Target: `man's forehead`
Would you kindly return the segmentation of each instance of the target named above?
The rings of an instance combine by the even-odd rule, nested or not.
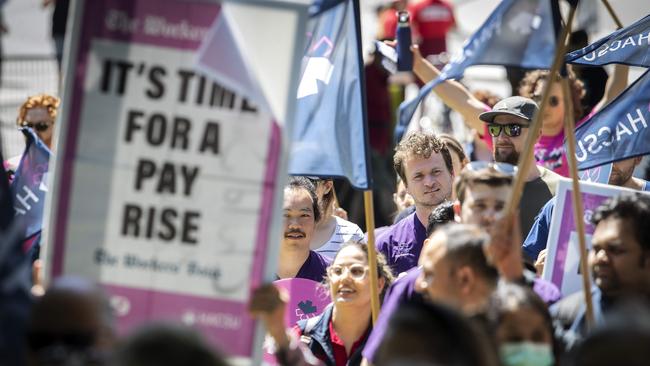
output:
[[[476,183],[467,185],[465,195],[474,199],[484,199],[488,198],[498,200],[506,200],[510,191],[510,186],[506,184],[494,186],[478,182],[474,182]]]
[[[410,153],[405,161],[405,165],[409,170],[423,169],[429,167],[439,166],[443,166],[445,163],[441,153],[433,151],[428,158],[421,155]]]
[[[284,202],[283,207],[286,211],[286,209],[300,210],[306,210],[311,211],[314,209],[312,207],[313,203],[312,199],[308,192],[304,189],[286,189],[284,193]]]

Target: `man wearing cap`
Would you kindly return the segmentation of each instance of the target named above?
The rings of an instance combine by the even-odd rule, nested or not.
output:
[[[518,96],[513,96],[502,100],[495,105],[492,111],[481,113],[478,118],[487,124],[487,130],[493,140],[493,154],[495,161],[517,165],[520,153],[523,149],[534,114],[538,111],[537,105],[533,100]],[[537,214],[547,201],[555,195],[559,175],[543,167],[536,165],[532,155],[530,167],[526,173],[526,179],[519,207],[522,233],[528,233],[534,221]]]

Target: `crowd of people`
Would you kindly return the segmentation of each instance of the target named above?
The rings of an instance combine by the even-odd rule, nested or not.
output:
[[[375,88],[387,88],[387,76],[377,72],[378,63],[371,60],[365,71],[369,76],[369,130],[374,164],[392,165],[394,175],[377,168],[385,184],[396,189],[377,198],[381,206],[393,208],[394,215],[377,219],[382,225],[374,230],[376,262],[371,261],[362,222],[342,208],[347,202],[338,202],[334,180],[325,177],[291,176],[283,190],[283,225],[274,280],[300,278],[319,282],[329,295],[330,304],[317,315],[287,327],[288,293],[269,282],[251,292],[249,314],[263,322],[279,365],[490,365],[519,366],[647,364],[650,354],[650,248],[650,195],[626,192],[605,201],[589,219],[595,228],[587,258],[592,279],[593,324],[582,291],[565,297],[556,285],[541,278],[548,252],[546,248],[559,178],[570,176],[564,146],[565,100],[558,76],[543,70],[529,70],[509,97],[499,98],[488,91],[471,91],[458,81],[445,81],[432,90],[447,107],[461,115],[473,140],[469,146],[450,134],[413,130],[392,148],[387,114],[391,97]],[[27,247],[33,262],[34,303],[27,316],[27,328],[5,344],[15,344],[15,362],[38,365],[227,365],[226,359],[195,331],[176,325],[150,325],[121,340],[117,336],[113,309],[101,287],[88,280],[63,276],[42,289],[38,248]],[[455,24],[452,7],[444,1],[425,0],[416,2],[396,1],[378,10],[382,24],[381,37],[394,38],[395,10],[411,10],[419,46],[413,45],[413,74],[424,84],[440,75],[440,69],[426,57],[446,51],[445,35]],[[601,93],[588,88],[590,84],[569,69],[570,100],[578,126],[627,88],[628,66],[616,65]],[[31,128],[50,150],[60,99],[45,94],[29,97],[18,111],[17,126]],[[632,174],[642,159],[638,157],[613,163],[609,185],[650,192],[650,183]],[[517,167],[547,82],[550,88],[549,102],[527,171],[519,172]],[[505,212],[517,175],[525,179],[517,212]],[[10,182],[20,162],[20,156],[4,161]],[[382,307],[374,322],[371,308],[375,291]]]

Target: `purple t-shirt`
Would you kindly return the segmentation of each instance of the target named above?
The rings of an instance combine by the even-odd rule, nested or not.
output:
[[[393,225],[388,229],[384,231],[377,237],[376,242],[377,250],[383,254],[386,258],[393,271],[396,275],[417,266],[418,261],[424,240],[426,239],[426,228],[419,220],[415,212]]]
[[[415,267],[407,272],[406,275],[394,282],[385,295],[381,310],[365,345],[362,354],[364,357],[372,363],[375,354],[383,338],[391,316],[402,303],[409,301],[423,301],[423,297],[416,291],[415,286],[416,280],[422,272],[421,268]]]
[[[322,282],[326,273],[327,268],[331,262],[326,257],[314,251],[310,250],[309,256],[303,264],[295,277],[296,278],[300,278],[312,280],[318,282]]]

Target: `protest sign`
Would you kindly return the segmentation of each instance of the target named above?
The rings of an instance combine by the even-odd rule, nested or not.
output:
[[[299,320],[306,320],[315,317],[321,314],[327,305],[331,303],[330,295],[326,288],[320,283],[308,279],[296,278],[288,278],[274,281],[274,285],[285,290],[289,294],[289,298],[285,312],[285,326],[292,329]],[[274,344],[269,338],[265,342],[265,352],[264,360],[270,364],[276,364],[274,356]]]
[[[279,236],[276,229],[271,230],[271,214],[278,205],[278,178],[283,161],[280,126],[275,117],[244,94],[216,81],[193,69],[199,48],[224,8],[217,2],[168,0],[106,0],[78,2],[71,13],[73,25],[64,96],[51,198],[47,204],[50,222],[47,233],[47,273],[54,277],[66,274],[80,275],[99,281],[110,293],[120,332],[150,320],[180,321],[199,330],[233,358],[249,359],[253,351],[254,323],[245,310],[249,294],[269,271],[268,263],[276,262],[269,235]],[[285,2],[277,12],[294,12],[293,26],[306,16],[306,5],[299,13]],[[293,108],[297,77],[285,83],[294,86],[292,96],[287,95],[285,108]],[[274,4],[258,4],[258,13],[273,18],[262,10]],[[240,79],[239,68],[230,68],[233,79]]]
[[[563,297],[582,290],[582,279],[579,269],[579,262],[580,254],[572,201],[572,182],[567,179],[561,179],[557,187],[556,202],[551,222],[547,245],[547,255],[544,269],[543,278],[554,283],[561,290]],[[630,189],[615,186],[586,182],[580,182],[580,191],[583,199],[585,232],[588,249],[591,249],[591,238],[596,226],[591,224],[591,218],[596,209],[607,199],[621,194],[625,192],[637,192]]]

